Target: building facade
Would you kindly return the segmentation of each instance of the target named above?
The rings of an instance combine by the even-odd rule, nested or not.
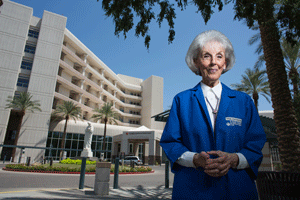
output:
[[[112,131],[107,130],[109,139],[113,146],[112,138],[116,135],[137,127],[144,126],[161,134],[164,124],[155,121],[150,117],[163,111],[163,77],[151,76],[145,80],[115,73],[107,66],[66,28],[67,18],[57,14],[45,11],[42,18],[33,17],[33,9],[29,7],[6,0],[4,0],[0,10],[0,72],[0,120],[0,144],[7,144],[14,138],[15,127],[12,121],[13,115],[10,109],[5,109],[7,96],[17,96],[21,92],[30,92],[33,96],[33,100],[40,100],[42,112],[25,113],[19,138],[18,145],[42,147],[55,145],[61,134],[64,121],[57,124],[50,124],[50,116],[55,108],[64,101],[71,101],[77,104],[82,110],[83,121],[76,123],[70,122],[67,131],[70,135],[66,136],[74,146],[69,147],[80,149],[82,135],[86,126],[86,121],[92,121],[94,126],[97,126],[94,137],[95,140],[100,140],[100,136],[103,135],[103,125],[92,120],[93,110],[100,107],[107,102],[112,103],[113,107],[119,114],[118,125],[110,127]],[[25,154],[35,159],[45,156],[49,156],[51,151],[46,152],[42,150],[28,149]],[[75,157],[79,154],[70,151],[67,157]],[[95,142],[95,149],[100,148],[100,143]],[[17,150],[16,157],[21,152]],[[66,148],[70,145],[66,143]]]

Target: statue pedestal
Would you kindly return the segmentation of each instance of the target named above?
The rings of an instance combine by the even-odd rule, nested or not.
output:
[[[81,157],[93,157],[93,153],[92,153],[91,149],[83,149],[83,151],[81,153]]]

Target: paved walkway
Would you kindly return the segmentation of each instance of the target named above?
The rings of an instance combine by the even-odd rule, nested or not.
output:
[[[109,195],[103,196],[99,196],[94,194],[93,188],[86,188],[81,190],[73,188],[69,189],[31,189],[18,191],[0,192],[0,199],[5,200],[21,200],[19,199],[26,200],[39,200],[56,199],[54,200],[63,199],[171,199],[172,188],[165,188],[164,186],[156,187],[149,187],[145,188],[141,186],[136,187],[121,187],[117,189],[110,188]]]

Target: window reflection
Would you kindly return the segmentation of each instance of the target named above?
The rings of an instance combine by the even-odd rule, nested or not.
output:
[[[84,134],[71,133],[67,133],[64,148],[69,149],[71,150],[66,150],[67,152],[67,157],[69,158],[73,158],[80,157],[81,152],[83,148],[84,140]],[[60,145],[62,138],[63,133],[59,132],[51,132],[51,130],[48,134],[47,142],[46,143],[46,147],[51,147],[51,151],[46,149],[45,154],[45,158],[47,159],[51,157],[55,160],[59,160],[60,149],[59,151],[58,148],[60,148]],[[93,135],[92,139],[92,143],[91,147],[94,155],[92,156],[100,158],[100,152],[102,149],[103,136]],[[106,150],[112,150],[112,137],[108,136],[106,136]],[[109,152],[105,153],[105,157],[109,162],[111,159],[111,153]]]

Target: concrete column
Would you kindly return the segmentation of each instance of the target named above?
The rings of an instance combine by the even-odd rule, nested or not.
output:
[[[106,70],[102,69],[101,71],[101,75],[104,76],[104,71]]]
[[[138,149],[139,143],[133,143],[133,152],[134,156],[138,156]]]
[[[116,97],[117,91],[114,91],[114,97]]]
[[[128,155],[129,154],[129,150],[128,145],[129,147],[128,139],[122,139],[121,148],[121,152],[125,152],[125,155]]]
[[[85,75],[85,73],[86,67],[83,67],[83,72],[82,73],[84,77]]]
[[[158,140],[156,140],[156,148],[155,157],[155,161],[159,162],[157,163],[160,164],[161,164],[162,160],[162,147],[160,145]]]
[[[82,103],[82,99],[83,93],[80,93],[79,96],[79,103]]]
[[[149,165],[155,165],[155,156],[156,144],[156,140],[152,139],[149,139]]]
[[[100,86],[103,90],[103,82],[105,81],[101,80],[100,82]]]
[[[84,59],[83,59],[86,64],[87,62],[87,58],[88,56],[89,55],[85,54],[83,56]]]
[[[117,82],[119,81],[114,81],[114,86],[117,87]]]
[[[148,159],[149,161],[149,141],[146,141],[144,144],[144,155],[145,159],[144,157],[144,162],[145,164],[149,164]]]
[[[113,101],[113,107],[115,107],[115,105],[116,101]]]
[[[101,99],[102,95],[102,94],[103,93],[98,91],[98,98]]]
[[[96,170],[94,187],[94,191],[96,195],[109,195],[109,187],[110,173],[111,163],[109,162],[98,162],[96,165]]]
[[[272,171],[273,169],[272,161],[271,156],[269,144],[269,142],[266,142],[262,150],[263,155],[263,159],[261,164],[259,168],[259,171]]]
[[[83,89],[84,89],[84,84],[85,80],[81,80],[81,84],[80,88]]]

